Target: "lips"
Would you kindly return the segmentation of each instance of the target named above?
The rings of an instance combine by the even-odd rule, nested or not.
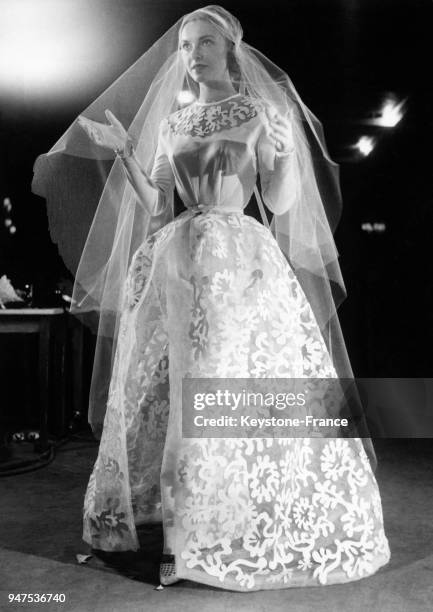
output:
[[[203,64],[202,64],[195,64],[192,68],[192,69],[203,68],[207,66]]]

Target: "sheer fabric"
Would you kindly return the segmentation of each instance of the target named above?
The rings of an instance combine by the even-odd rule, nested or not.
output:
[[[110,109],[122,123],[136,145],[136,154],[141,166],[147,173],[158,172],[158,141],[166,118],[185,106],[182,95],[198,97],[198,86],[187,74],[180,49],[181,29],[191,19],[207,19],[227,41],[230,49],[229,73],[234,89],[265,105],[271,115],[276,112],[289,119],[293,134],[294,154],[290,166],[273,157],[269,148],[262,170],[262,186],[269,209],[276,211],[269,226],[281,250],[294,270],[311,306],[339,378],[352,378],[353,374],[336,312],[346,295],[333,234],[341,214],[341,197],[338,178],[338,167],[329,156],[320,122],[303,102],[287,74],[256,49],[242,40],[242,28],[237,18],[221,7],[212,5],[194,11],[180,19],[81,114],[88,119],[105,122],[105,110]],[[46,198],[51,235],[75,279],[71,312],[88,324],[97,335],[97,339],[89,405],[89,421],[95,434],[99,436],[103,424],[123,305],[125,284],[132,258],[144,239],[173,220],[173,196],[170,190],[158,192],[149,187],[145,200],[150,207],[167,200],[164,213],[152,218],[139,202],[118,159],[113,160],[113,152],[95,145],[75,121],[49,152],[39,157],[35,165],[33,190]],[[355,407],[357,427],[373,466],[376,460],[363,415],[362,403],[358,396],[350,405]],[[241,115],[219,117],[219,129],[235,126]],[[254,192],[265,228],[269,225],[258,188]],[[267,188],[266,166],[277,176],[271,186]],[[270,197],[279,179],[278,202],[270,205]],[[258,113],[264,128],[270,127],[264,113]],[[244,104],[241,113],[255,113]],[[187,106],[184,123],[189,121]]]
[[[163,520],[165,553],[175,555],[177,576],[223,588],[242,591],[349,582],[375,573],[390,557],[376,478],[360,438],[192,439],[182,438],[182,378],[237,378],[241,377],[334,378],[337,373],[313,311],[297,277],[269,229],[242,211],[249,201],[259,174],[265,206],[281,215],[291,206],[290,193],[296,163],[290,156],[276,160],[260,119],[261,103],[241,94],[215,104],[193,104],[168,116],[161,125],[152,177],[162,186],[168,205],[175,186],[187,210],[144,240],[133,256],[126,281],[117,345],[100,448],[84,501],[84,539],[95,548],[114,551],[138,549],[137,524]],[[196,206],[206,204],[202,213]]]

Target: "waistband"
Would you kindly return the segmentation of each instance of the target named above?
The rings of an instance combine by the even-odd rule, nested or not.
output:
[[[204,207],[199,209],[198,205],[194,205],[187,208],[187,210],[182,212],[181,215],[190,214],[196,215],[201,214],[229,214],[231,215],[236,214],[243,215],[244,213],[242,209],[240,211],[239,207],[228,207],[220,205],[204,205]]]

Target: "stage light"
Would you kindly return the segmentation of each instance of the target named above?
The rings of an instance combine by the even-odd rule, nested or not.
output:
[[[97,70],[102,73],[100,63],[107,58],[104,54],[104,33],[98,19],[98,2],[94,5],[88,1],[78,0],[71,2],[63,0],[0,0],[0,88],[5,99],[36,98],[41,97],[49,102],[50,96],[78,96],[83,86],[98,80]]]
[[[181,104],[189,104],[193,102],[196,98],[193,93],[187,90],[181,90],[177,96],[178,102]]]
[[[362,136],[359,140],[355,146],[355,148],[359,150],[362,155],[366,157],[367,156],[371,153],[374,148],[375,144],[374,138],[366,136]]]
[[[371,117],[362,121],[363,124],[380,127],[390,128],[394,127],[400,122],[404,115],[403,111],[408,98],[406,98],[399,102],[397,100],[394,95],[389,95],[388,99],[383,104],[381,110],[373,113]]]
[[[384,105],[381,111],[381,115],[378,121],[377,125],[385,127],[393,127],[399,123],[403,116],[402,109],[404,105],[405,101],[404,100],[398,104],[392,100],[388,100]]]
[[[361,227],[362,231],[369,233],[384,233],[386,230],[386,224],[382,222],[375,222],[373,223],[367,222],[361,224]]]

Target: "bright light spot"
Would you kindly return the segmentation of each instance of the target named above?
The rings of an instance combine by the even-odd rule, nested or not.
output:
[[[386,231],[386,224],[382,222],[377,222],[371,223],[367,222],[361,224],[361,229],[366,232],[369,233],[382,233]]]
[[[384,105],[381,111],[381,116],[378,120],[378,125],[385,127],[393,127],[399,123],[403,116],[402,109],[404,105],[405,100],[398,104],[395,101],[389,100]]]
[[[76,93],[77,88],[95,78],[89,67],[93,58],[100,56],[101,31],[94,8],[80,0],[69,2],[58,0],[0,0],[0,87],[2,92],[14,96],[35,95],[67,91]]]
[[[398,103],[394,95],[390,94],[380,110],[372,113],[371,117],[362,121],[364,124],[382,127],[395,127],[400,122],[404,115],[404,107],[407,101],[407,97]]]
[[[366,136],[362,136],[359,140],[355,147],[356,148],[360,151],[362,155],[367,156],[369,155],[374,148],[375,143],[374,138]]]
[[[188,104],[192,102],[196,99],[194,95],[191,91],[187,90],[181,90],[178,94],[177,99],[180,104]]]
[[[6,220],[5,218],[4,224],[6,227],[10,227],[12,224],[12,220],[8,218]]]
[[[16,227],[12,225],[9,229],[9,230],[11,234],[15,234],[16,232]]]

